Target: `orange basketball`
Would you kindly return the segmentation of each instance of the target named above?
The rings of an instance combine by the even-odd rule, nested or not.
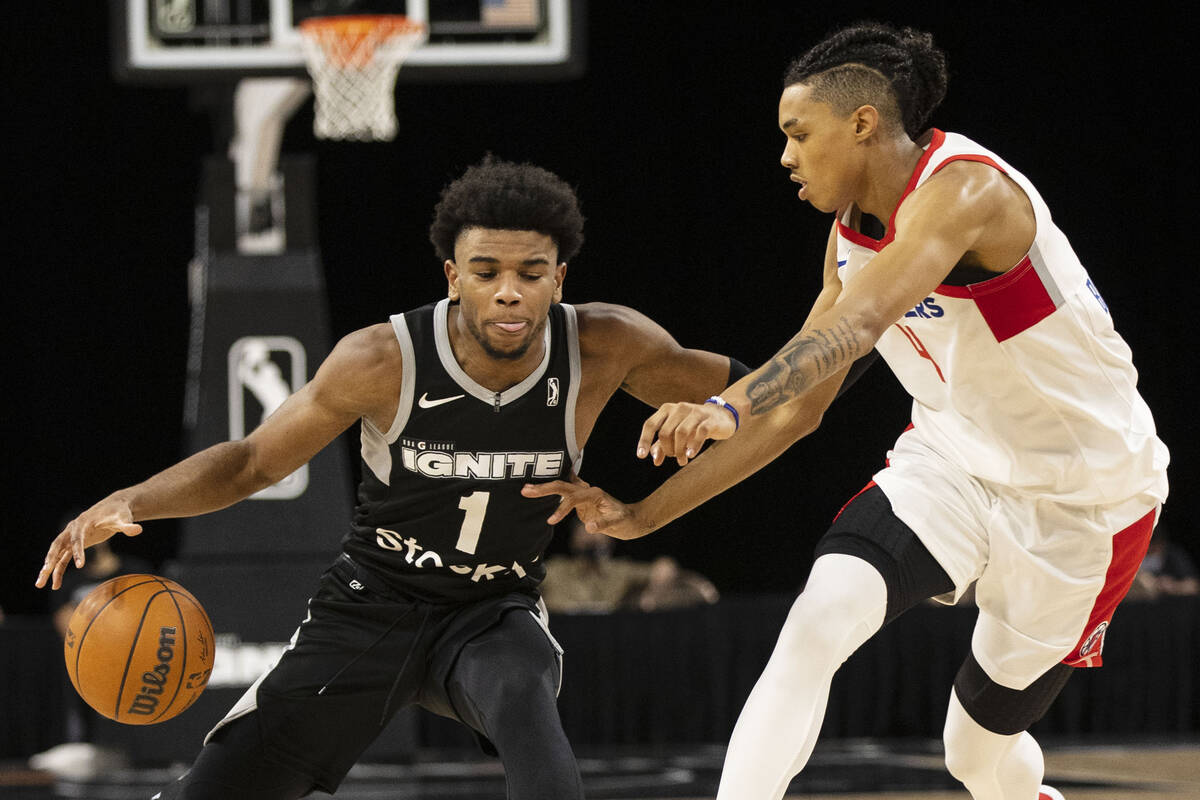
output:
[[[154,724],[174,717],[190,706],[200,696],[211,674],[214,656],[214,633],[203,607],[188,591],[169,579],[143,573],[115,577],[98,586],[79,604],[69,623],[64,642],[64,654],[69,677],[80,696],[99,713],[118,722],[136,725]]]

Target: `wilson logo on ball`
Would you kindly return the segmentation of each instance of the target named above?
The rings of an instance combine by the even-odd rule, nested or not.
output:
[[[176,627],[160,627],[159,649],[156,654],[159,662],[153,669],[142,674],[142,685],[138,694],[134,698],[128,712],[132,714],[151,715],[156,712],[159,702],[159,697],[163,692],[163,688],[167,683],[171,670],[170,662],[174,659]]]

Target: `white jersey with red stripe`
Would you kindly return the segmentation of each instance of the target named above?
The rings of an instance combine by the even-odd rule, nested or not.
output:
[[[1167,449],[1157,437],[1151,412],[1139,394],[1129,347],[1116,332],[1107,307],[1062,232],[1054,224],[1045,203],[1030,181],[995,155],[962,135],[935,131],[904,193],[905,198],[943,167],[959,159],[985,163],[1003,172],[1025,192],[1034,209],[1037,233],[1029,252],[1014,267],[992,278],[964,286],[942,285],[889,328],[875,345],[914,401],[911,420],[926,442],[972,476],[1023,492],[1069,504],[1104,505],[1147,492],[1161,502],[1166,496]],[[838,272],[844,287],[894,238],[894,215],[882,240],[873,240],[850,227],[858,212],[850,207],[837,220]]]

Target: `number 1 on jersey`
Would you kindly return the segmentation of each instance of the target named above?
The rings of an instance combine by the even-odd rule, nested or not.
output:
[[[461,498],[458,507],[466,512],[465,516],[456,545],[456,549],[466,553],[475,554],[491,492],[477,491],[469,495]]]

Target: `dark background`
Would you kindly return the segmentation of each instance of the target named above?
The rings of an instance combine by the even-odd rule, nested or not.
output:
[[[622,302],[647,312],[686,345],[724,351],[756,366],[796,331],[816,294],[829,219],[799,202],[778,161],[783,142],[774,114],[785,63],[838,25],[869,17],[929,29],[950,56],[951,89],[933,124],[969,135],[999,153],[1037,185],[1102,292],[1135,356],[1143,390],[1172,453],[1172,494],[1163,525],[1196,555],[1195,442],[1192,421],[1197,372],[1190,336],[1197,296],[1187,221],[1197,176],[1194,124],[1196,89],[1190,30],[1163,5],[1144,2],[1113,15],[1045,9],[1043,3],[942,4],[756,2],[704,3],[591,0],[586,74],[580,79],[552,84],[403,85],[396,91],[401,132],[391,144],[315,142],[310,100],[287,127],[284,150],[318,157],[319,239],[327,275],[334,332],[338,336],[444,294],[444,280],[425,233],[439,189],[486,152],[551,168],[577,187],[588,219],[587,242],[568,273],[566,300]],[[182,455],[181,417],[188,320],[186,277],[201,159],[226,147],[189,88],[130,86],[115,82],[110,63],[107,3],[9,3],[0,35],[5,119],[5,207],[1,225],[6,338],[15,359],[5,383],[7,441],[4,577],[0,606],[11,614],[45,607],[31,583],[64,514],[166,466]],[[650,538],[620,546],[637,557],[666,552],[709,575],[725,593],[790,591],[805,577],[814,542],[838,507],[869,478],[908,419],[908,400],[882,364],[829,411],[822,429],[756,476]],[[623,396],[606,412],[588,446],[584,476],[632,501],[660,479],[631,453],[645,409]],[[154,522],[129,546],[159,561],[172,553],[176,523]],[[331,555],[343,531],[328,532]]]

